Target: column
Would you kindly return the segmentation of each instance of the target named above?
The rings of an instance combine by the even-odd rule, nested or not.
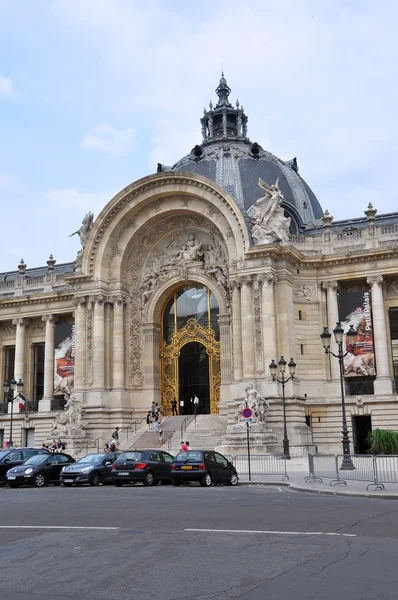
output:
[[[242,278],[241,297],[241,319],[242,341],[243,369],[243,378],[249,378],[254,376],[254,340],[252,295],[251,290],[252,280],[250,275]]]
[[[272,359],[277,361],[279,357],[277,355],[276,331],[275,314],[274,291],[274,284],[276,280],[276,275],[269,273],[262,276],[262,314],[263,336],[264,359],[265,365],[265,371],[269,376],[269,365]]]
[[[74,298],[75,310],[75,360],[74,383],[74,387],[75,391],[81,391],[85,388],[86,370],[86,299],[84,296]]]
[[[55,320],[53,315],[44,315],[42,318],[46,325],[45,332],[44,368],[44,392],[42,400],[39,403],[39,411],[42,412],[51,410],[51,400],[54,396],[54,377],[55,355],[54,351],[55,333]]]
[[[124,389],[125,385],[125,352],[124,329],[124,312],[125,298],[122,296],[116,296],[113,300],[113,386],[112,384],[113,389]]]
[[[231,349],[231,338],[230,331],[231,333],[230,314],[220,314],[218,318],[220,330],[220,349],[221,353],[220,360],[222,383],[230,382],[232,373],[232,363],[231,358],[232,354]]]
[[[240,282],[236,280],[231,282],[232,292],[232,304],[233,346],[234,368],[234,381],[241,380],[243,375],[242,362],[242,340],[241,317],[241,305]]]
[[[105,320],[104,309],[105,299],[102,294],[95,296],[94,301],[93,330],[93,389],[104,389],[105,385],[105,355],[104,351],[105,337]]]
[[[322,284],[323,288],[326,289],[327,295],[327,309],[328,329],[332,336],[331,338],[330,347],[331,351],[336,354],[338,353],[338,349],[333,332],[337,322],[339,322],[339,314],[337,293],[338,285],[338,281],[327,281]],[[332,380],[339,380],[340,378],[339,361],[332,356],[330,357],[331,376]]]
[[[367,278],[367,282],[371,287],[371,300],[372,312],[373,330],[374,346],[376,361],[377,377],[375,383],[375,393],[392,393],[392,388],[390,379],[388,348],[387,333],[385,317],[383,293],[382,287],[383,281],[383,277],[379,275],[377,276],[371,276]],[[384,382],[379,380],[384,379]]]
[[[25,328],[27,324],[27,320],[21,317],[13,319],[13,324],[16,325],[16,338],[15,357],[14,376],[17,382],[20,379],[24,380],[25,346]]]

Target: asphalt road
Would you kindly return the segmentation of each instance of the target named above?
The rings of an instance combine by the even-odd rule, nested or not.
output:
[[[202,488],[195,486],[145,488],[139,485],[122,487],[72,488],[16,489],[0,488],[0,600],[189,600],[224,600],[232,598],[243,600],[341,600],[397,600],[398,578],[396,559],[398,552],[398,500],[352,498],[300,493],[276,486],[251,486]]]

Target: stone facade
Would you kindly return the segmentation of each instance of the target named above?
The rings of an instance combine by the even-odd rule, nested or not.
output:
[[[34,428],[36,446],[51,437],[57,404],[54,400],[54,324],[68,318],[75,326],[75,356],[74,395],[84,408],[86,439],[108,438],[115,425],[124,426],[145,413],[153,400],[163,403],[160,361],[160,348],[163,308],[172,293],[192,283],[208,287],[217,301],[220,330],[220,371],[218,412],[229,415],[232,423],[250,381],[269,404],[266,421],[280,448],[283,437],[281,386],[271,379],[268,366],[272,359],[295,357],[297,376],[286,385],[288,429],[293,454],[302,454],[316,446],[319,452],[340,452],[341,426],[341,403],[338,362],[323,353],[320,336],[324,324],[331,330],[339,319],[338,296],[341,289],[366,289],[371,291],[376,374],[370,390],[346,396],[350,437],[352,433],[350,416],[371,415],[372,427],[398,428],[398,398],[395,385],[390,317],[398,307],[398,214],[377,216],[372,206],[353,223],[334,223],[327,211],[322,219],[294,234],[289,227],[289,211],[277,183],[262,183],[264,194],[247,213],[227,191],[209,179],[194,173],[166,170],[133,183],[114,197],[95,221],[90,217],[78,232],[83,245],[74,264],[58,265],[51,256],[45,269],[29,269],[22,260],[16,272],[0,275],[0,373],[6,374],[7,348],[15,347],[14,376],[23,380],[25,397],[34,398],[33,346],[44,343],[44,394],[35,407],[21,412],[14,400],[14,443],[25,443],[24,432]],[[0,428],[8,440],[10,406],[3,405]],[[206,149],[211,141],[207,130]]]

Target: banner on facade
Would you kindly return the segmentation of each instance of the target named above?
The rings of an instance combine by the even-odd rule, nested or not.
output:
[[[373,330],[371,312],[371,295],[370,291],[364,290],[356,292],[344,292],[339,294],[339,309],[341,324],[345,333],[344,337],[343,352],[349,351],[348,341],[346,335],[351,324],[357,332],[357,341],[354,349],[354,353],[349,352],[344,359],[344,374],[346,377],[365,376],[372,376],[376,375],[375,366],[374,349]]]
[[[55,357],[54,394],[70,394],[74,384],[75,349],[75,325],[62,323],[55,326]]]

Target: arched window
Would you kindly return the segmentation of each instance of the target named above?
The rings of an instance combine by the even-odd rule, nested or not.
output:
[[[216,340],[219,341],[218,306],[217,301],[213,293],[208,287],[197,284],[186,286],[176,291],[166,304],[163,316],[163,338],[166,343],[170,344],[173,332],[182,329],[190,318],[194,318],[204,327],[208,327],[214,330]]]

